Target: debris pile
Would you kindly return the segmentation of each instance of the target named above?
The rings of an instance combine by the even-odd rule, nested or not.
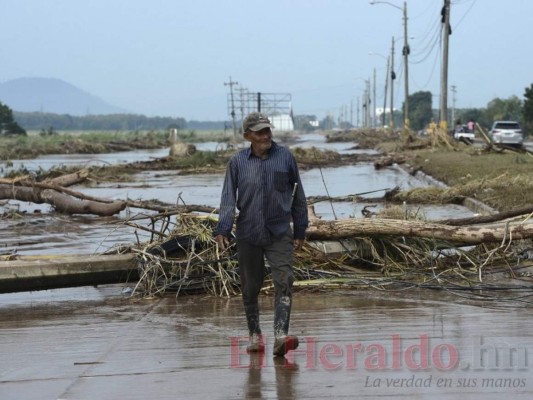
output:
[[[483,243],[473,246],[458,246],[444,240],[396,235],[358,235],[337,240],[345,251],[332,254],[325,253],[312,241],[307,242],[302,250],[295,253],[293,266],[296,280],[294,285],[296,290],[317,291],[336,289],[354,289],[405,290],[411,288],[442,289],[482,301],[491,300],[498,291],[500,300],[503,293],[511,293],[514,300],[521,297],[517,292],[525,292],[523,299],[526,303],[531,295],[533,262],[528,255],[533,253],[533,242],[531,238],[519,240],[509,237],[498,243]],[[151,296],[173,293],[177,295],[200,293],[226,297],[239,294],[239,276],[234,244],[221,253],[213,238],[212,231],[217,220],[213,215],[179,214],[175,223],[164,238],[137,246],[133,251],[137,253],[141,278],[134,290],[134,295]],[[274,287],[267,276],[263,290],[269,293]]]

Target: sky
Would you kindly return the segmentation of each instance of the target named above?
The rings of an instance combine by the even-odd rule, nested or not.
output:
[[[366,80],[372,82],[376,70],[376,104],[383,104],[386,66],[386,57],[390,55],[392,38],[395,37],[395,107],[400,107],[404,99],[403,24],[403,0],[378,1],[372,5],[365,0],[0,0],[0,82],[23,77],[44,77],[61,79],[130,112],[154,116],[182,117],[188,120],[229,120],[228,109],[229,79],[239,83],[232,88],[265,93],[290,93],[294,115],[338,116],[341,111],[354,110],[363,96]],[[497,97],[505,99],[516,94],[522,100],[525,88],[533,84],[533,0],[452,0],[450,16],[452,32],[450,37],[448,77],[449,87],[448,106],[457,108],[486,107],[488,102]],[[430,91],[433,95],[433,108],[439,108],[442,45],[440,15],[444,0],[407,0],[409,55],[409,92]]]

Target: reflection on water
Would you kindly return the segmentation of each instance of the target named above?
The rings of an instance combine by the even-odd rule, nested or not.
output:
[[[0,214],[14,208],[27,214],[19,219],[0,219],[0,253],[39,254],[89,253],[105,251],[119,244],[128,244],[148,240],[149,236],[145,231],[121,225],[109,225],[114,221],[132,216],[145,210],[129,209],[112,218],[85,216],[64,217],[50,214],[51,206],[47,204],[40,204],[12,201],[0,207]],[[103,198],[141,200],[147,201],[155,199],[170,204],[193,204],[218,207],[224,177],[222,173],[184,176],[172,171],[145,171],[138,174],[132,183],[103,183],[93,187],[71,187],[88,195]],[[306,170],[301,173],[302,180],[307,196],[345,196],[373,192],[362,196],[363,198],[382,197],[385,191],[397,186],[404,190],[428,185],[398,168],[375,170],[371,163],[362,163],[357,165]],[[34,160],[14,161],[14,168],[22,164],[31,170],[46,169],[59,165],[84,165],[125,163],[148,160],[168,155],[168,149],[159,149],[95,155],[56,155],[44,156]],[[314,205],[317,215],[325,219],[361,217],[361,210],[372,203],[358,202],[337,203],[321,202]],[[458,206],[421,207],[419,211],[428,217],[443,218],[450,215],[459,217],[473,215],[467,208]],[[293,146],[311,146],[335,149],[352,147],[353,143],[324,143],[324,136],[317,134],[309,134],[301,137]],[[214,150],[219,143],[215,142],[196,144],[199,150]],[[378,211],[384,204],[379,204],[370,211]]]

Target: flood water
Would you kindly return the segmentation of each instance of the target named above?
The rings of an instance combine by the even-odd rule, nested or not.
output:
[[[70,217],[52,214],[50,205],[12,201],[0,207],[0,214],[12,209],[27,212],[19,219],[0,219],[0,254],[16,253],[21,255],[56,254],[102,253],[119,245],[131,245],[138,240],[145,241],[151,239],[146,232],[115,223],[147,211],[136,209],[127,209],[115,217],[104,218],[87,215]],[[149,200],[155,199],[172,204],[192,204],[218,207],[224,174],[179,175],[174,171],[149,171],[137,174],[131,183],[103,183],[93,187],[75,186],[70,188],[91,196],[114,199]],[[370,162],[357,165],[316,169],[300,172],[306,196],[342,196],[370,192],[362,198],[383,197],[384,191],[398,186],[402,189],[427,186],[428,183],[411,176],[398,168],[375,170]],[[94,155],[51,155],[32,160],[13,160],[13,167],[0,166],[5,171],[23,166],[30,171],[47,170],[58,165],[81,166],[115,164],[150,160],[168,155],[168,149],[158,149]],[[320,202],[315,205],[316,214],[327,220],[351,217],[362,218],[361,210],[373,203],[361,201],[340,203]],[[355,143],[325,143],[324,136],[317,134],[302,135],[291,147],[314,147],[346,153],[377,153],[372,150],[353,150]],[[428,219],[436,219],[454,217],[459,218],[474,215],[467,207],[453,205],[441,206],[416,205],[416,211]],[[220,144],[215,142],[197,143],[198,150],[214,151]],[[377,211],[384,205],[377,204],[370,210]]]
[[[533,344],[533,322],[528,292],[521,292],[504,300],[481,301],[470,298],[468,292],[435,291],[411,288],[407,290],[297,291],[294,296],[291,331],[302,340],[298,351],[278,360],[272,357],[273,298],[271,294],[262,294],[260,300],[262,325],[268,347],[263,357],[245,354],[246,333],[243,309],[240,297],[220,298],[204,295],[139,299],[129,298],[132,283],[6,294],[0,294],[0,400],[215,399],[480,399],[533,399],[533,380],[530,369]],[[59,216],[49,213],[48,206],[11,202],[3,208],[18,207],[29,212],[19,219],[0,219],[0,252],[16,252],[20,254],[84,254],[103,251],[120,243],[135,242],[134,229],[111,223],[137,214],[142,210],[127,210],[117,217]],[[93,188],[72,188],[91,195],[120,199],[158,199],[169,202],[218,206],[223,175],[181,176],[172,171],[139,173],[135,184],[103,184]],[[318,169],[301,172],[307,196],[322,195],[339,196],[371,191],[379,191],[365,197],[382,196],[382,190],[398,186],[404,189],[428,185],[396,168],[375,171],[371,164]],[[165,156],[166,149],[94,156],[53,156],[24,163],[39,168],[70,162],[74,164],[127,162]],[[363,201],[356,203],[320,203],[316,205],[317,213],[326,219],[360,216],[362,207],[371,203]],[[464,207],[413,206],[430,219],[470,216],[472,212]],[[299,144],[319,147],[321,138],[313,136]],[[357,151],[349,144],[336,144],[338,151]],[[138,230],[140,239],[147,236]]]

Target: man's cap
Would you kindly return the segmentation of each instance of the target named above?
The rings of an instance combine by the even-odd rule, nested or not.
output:
[[[253,112],[246,117],[243,122],[243,132],[252,131],[256,132],[268,127],[272,129],[273,127],[270,121],[267,116],[261,113],[257,112]]]

